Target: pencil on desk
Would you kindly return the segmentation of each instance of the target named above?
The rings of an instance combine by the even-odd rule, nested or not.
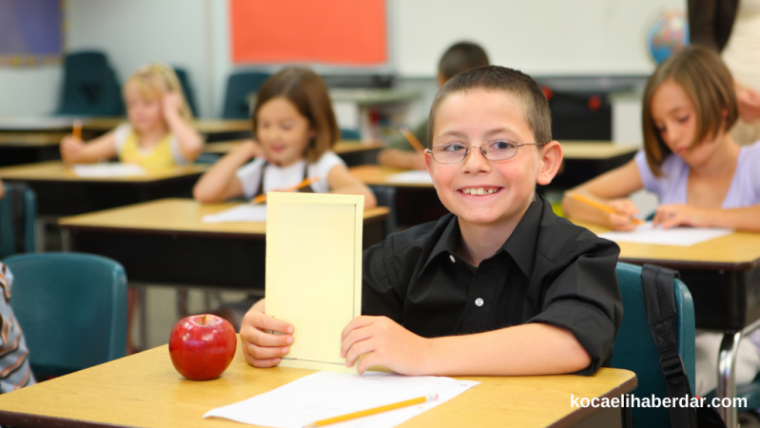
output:
[[[302,182],[297,185],[288,188],[283,190],[276,190],[283,192],[289,192],[300,189],[320,180],[320,177],[314,177],[308,178],[303,180]],[[263,203],[266,199],[266,194],[262,194],[254,198],[253,201],[255,203]]]
[[[314,422],[307,425],[303,428],[314,428],[355,419],[380,413],[401,408],[423,403],[435,401],[438,399],[438,394],[432,394],[425,396],[416,398],[400,402],[374,408],[325,419]]]
[[[82,124],[80,120],[74,120],[73,125],[73,129],[72,131],[74,138],[81,140],[81,138]]]
[[[568,196],[578,201],[586,204],[602,211],[612,214],[619,214],[616,210],[609,206],[596,201],[576,193],[572,193]],[[632,217],[630,219],[633,223],[638,225],[643,224],[642,220]]]
[[[399,130],[416,151],[421,153],[424,152],[424,147],[412,132],[408,128],[404,127],[400,127]]]

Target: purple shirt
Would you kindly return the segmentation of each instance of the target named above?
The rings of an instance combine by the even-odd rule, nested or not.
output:
[[[654,176],[647,163],[645,152],[642,150],[634,157],[645,189],[656,194],[660,204],[672,204],[676,203],[687,204],[687,185],[690,168],[679,156],[673,155],[668,156],[661,166],[662,176],[658,178]],[[741,208],[760,204],[760,140],[750,145],[741,146],[737,166],[730,186],[722,205],[723,209]]]

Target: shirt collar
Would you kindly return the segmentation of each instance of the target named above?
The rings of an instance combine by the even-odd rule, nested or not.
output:
[[[496,253],[495,256],[504,250],[515,262],[518,267],[526,277],[531,278],[537,247],[539,228],[542,220],[544,207],[544,199],[537,195],[535,200],[531,203],[522,218],[513,232]],[[420,271],[420,276],[441,253],[457,255],[457,245],[460,235],[457,216],[451,216],[451,219],[432,249],[424,265]]]

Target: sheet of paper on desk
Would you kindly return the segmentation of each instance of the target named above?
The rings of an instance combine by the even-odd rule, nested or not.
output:
[[[344,359],[340,358],[340,339],[342,331],[353,318],[361,315],[363,196],[330,194],[269,192],[267,200],[268,214],[266,229],[266,257],[265,280],[266,314],[294,325],[293,343],[288,354],[282,357],[280,366],[356,373],[356,366],[347,368]]]
[[[267,215],[267,206],[263,205],[241,204],[233,208],[212,214],[204,215],[201,220],[205,223],[236,222],[261,222],[266,221]]]
[[[432,179],[428,171],[424,170],[418,170],[414,171],[408,171],[391,175],[387,177],[387,182],[392,183],[399,183],[422,184],[433,184]]]
[[[386,428],[393,427],[449,400],[479,384],[479,382],[440,377],[417,377],[367,371],[364,375],[326,372],[317,372],[271,391],[231,405],[214,409],[206,413],[204,417],[219,417],[250,424],[280,428],[300,428],[315,421],[437,393],[439,400],[340,423],[340,428]]]
[[[710,240],[734,232],[729,229],[705,228],[677,227],[669,229],[654,228],[651,222],[647,222],[630,232],[609,232],[598,235],[601,237],[617,242],[624,242],[650,244],[682,246],[689,246]]]
[[[134,164],[112,163],[99,163],[97,164],[76,164],[72,166],[72,171],[79,177],[98,178],[135,176],[145,175],[146,171],[143,167]]]

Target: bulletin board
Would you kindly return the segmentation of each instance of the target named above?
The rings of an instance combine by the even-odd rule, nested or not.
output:
[[[63,15],[64,0],[0,0],[0,66],[30,66],[60,62],[64,42],[63,27]]]
[[[229,0],[232,60],[234,64],[308,62],[341,65],[375,66],[387,63],[388,57],[385,0],[323,0],[315,1],[293,0]]]

